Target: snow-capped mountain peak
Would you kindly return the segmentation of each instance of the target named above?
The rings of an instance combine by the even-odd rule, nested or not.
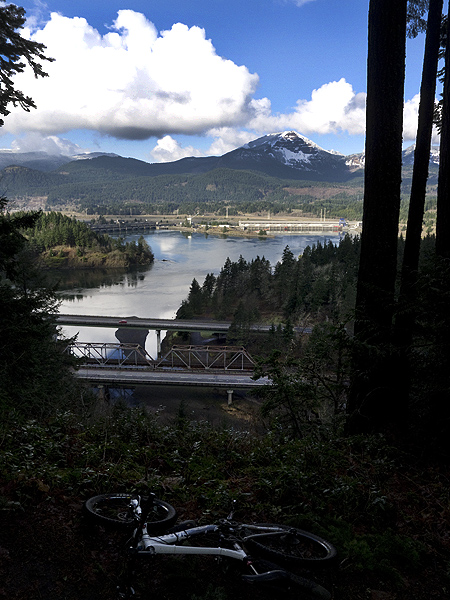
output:
[[[267,135],[248,143],[234,151],[223,156],[221,162],[226,166],[262,170],[280,177],[305,178],[315,179],[319,177],[345,179],[349,174],[349,170],[345,163],[345,157],[338,153],[326,151],[315,143],[297,132],[291,130]]]

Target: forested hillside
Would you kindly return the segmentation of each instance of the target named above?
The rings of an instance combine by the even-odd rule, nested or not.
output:
[[[119,238],[113,238],[107,235],[93,232],[85,223],[57,212],[52,212],[45,214],[41,214],[31,229],[25,231],[30,247],[44,258],[46,265],[50,267],[82,267],[103,265],[104,266],[128,266],[148,264],[154,260],[152,251],[142,236],[138,241],[126,242]]]
[[[45,173],[22,167],[8,167],[1,172],[1,184],[18,206],[26,208],[36,197],[47,210],[60,210],[70,207],[90,215],[171,214],[177,211],[181,214],[207,213],[221,215],[229,214],[270,212],[274,215],[281,213],[288,214],[292,212],[318,218],[325,210],[328,217],[356,220],[362,219],[363,174],[344,183],[290,180],[283,180],[260,173],[222,168],[198,174],[145,175],[144,162],[115,158],[113,170],[109,161],[96,160],[74,161],[59,170]],[[427,205],[426,224],[432,228],[436,203],[437,165],[431,165]],[[401,221],[406,222],[412,173],[411,166],[405,165],[403,175],[403,194],[401,210]]]
[[[301,256],[295,257],[288,246],[284,249],[282,259],[274,266],[262,256],[248,262],[242,257],[235,263],[228,258],[219,274],[207,274],[202,286],[194,279],[187,297],[178,311],[177,318],[192,319],[207,316],[220,320],[233,321],[226,338],[227,344],[244,345],[254,355],[260,357],[259,375],[268,375],[276,386],[266,390],[269,400],[262,406],[283,420],[285,430],[300,435],[300,431],[343,416],[350,377],[351,356],[357,349],[352,338],[352,332],[360,250],[360,238],[347,236],[336,247],[332,242],[307,247]],[[420,263],[420,287],[416,307],[420,318],[413,332],[413,342],[410,350],[411,370],[411,412],[408,422],[411,437],[427,435],[427,444],[441,446],[444,441],[439,431],[428,431],[435,398],[446,380],[445,358],[439,356],[440,341],[446,317],[434,300],[442,275],[433,262],[435,236],[427,236],[422,243]],[[251,330],[250,326],[258,321],[274,325],[268,336],[264,336]],[[400,237],[397,260],[401,263],[405,243]],[[294,335],[293,326],[310,331],[306,336]],[[409,308],[399,306],[399,312]]]

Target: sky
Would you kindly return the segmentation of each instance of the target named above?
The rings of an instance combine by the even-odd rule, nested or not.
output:
[[[13,106],[0,131],[0,148],[21,152],[42,150],[70,155],[84,152],[109,152],[150,162],[174,161],[187,156],[221,155],[265,134],[294,130],[326,149],[348,154],[362,152],[364,148],[368,0],[107,0],[25,0],[17,3],[26,9],[27,23],[22,35],[47,45],[46,55],[56,60],[43,66],[49,77],[36,79],[28,69],[15,77],[15,86],[33,98],[38,108],[27,112]],[[407,42],[404,124],[404,146],[412,144],[415,139],[424,41],[424,35]]]

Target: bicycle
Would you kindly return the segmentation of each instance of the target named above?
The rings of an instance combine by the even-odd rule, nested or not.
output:
[[[209,555],[238,561],[244,572],[241,579],[252,584],[257,583],[282,586],[284,599],[300,589],[305,597],[319,598],[323,600],[331,600],[331,595],[329,591],[312,580],[296,575],[286,568],[297,566],[308,569],[329,564],[336,555],[335,547],[320,536],[289,526],[273,524],[244,524],[234,520],[234,511],[217,523],[197,526],[192,520],[175,525],[177,514],[174,507],[150,494],[147,498],[135,494],[113,493],[94,496],[84,503],[85,513],[99,524],[133,530],[132,536],[127,545],[128,561],[123,585],[119,589],[119,598],[128,599],[134,595],[133,581],[137,559],[144,557],[150,558],[159,555]]]

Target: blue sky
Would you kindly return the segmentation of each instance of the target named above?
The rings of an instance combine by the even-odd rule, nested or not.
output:
[[[46,67],[49,78],[36,80],[27,72],[17,77],[16,85],[35,100],[38,109],[26,113],[18,108],[12,110],[0,132],[0,146],[17,151],[44,150],[72,154],[82,151],[113,152],[151,162],[176,160],[185,156],[221,154],[268,133],[294,129],[325,148],[347,154],[364,151],[364,143],[368,0],[110,0],[103,2],[92,0],[23,0],[28,18],[26,34],[47,46],[47,54],[57,59]],[[407,77],[405,89],[405,145],[412,143],[415,135],[424,38],[422,36],[407,43]]]

